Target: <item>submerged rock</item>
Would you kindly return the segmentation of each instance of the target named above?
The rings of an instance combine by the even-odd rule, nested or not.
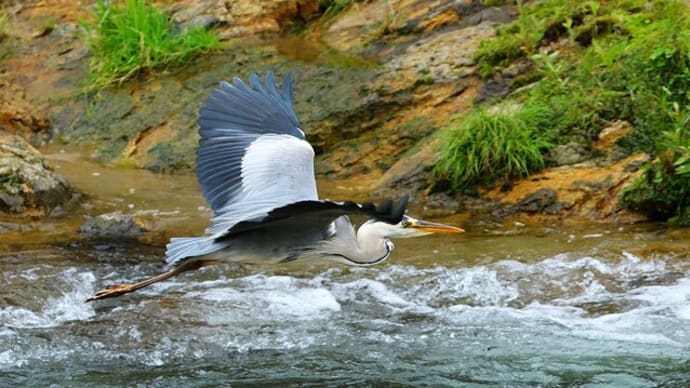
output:
[[[79,233],[86,237],[93,238],[138,238],[145,234],[150,232],[154,229],[152,225],[146,221],[133,215],[123,214],[120,212],[113,212],[96,216],[90,218],[81,225],[79,229]]]

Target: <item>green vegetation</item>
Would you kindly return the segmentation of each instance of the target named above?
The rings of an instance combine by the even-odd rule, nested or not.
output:
[[[354,0],[321,0],[320,7],[323,11],[324,16],[331,16],[335,15],[339,13],[348,7]]]
[[[552,145],[544,135],[536,132],[532,129],[549,119],[550,113],[541,106],[536,105],[511,112],[490,112],[482,108],[476,109],[465,118],[460,126],[450,131],[450,136],[443,150],[441,161],[436,167],[436,172],[449,178],[453,189],[459,190],[480,182],[491,182],[495,180],[528,175],[532,171],[541,169],[545,166],[541,151],[548,148]]]
[[[21,187],[24,182],[24,180],[15,167],[9,166],[9,169],[3,169],[3,175],[0,175],[0,187],[4,191],[12,193],[16,193]]]
[[[504,125],[510,132],[521,127],[529,109],[534,106],[542,106],[550,120],[539,120],[529,127],[535,137],[556,140],[562,144],[573,141],[588,145],[596,138],[601,130],[615,120],[625,120],[633,124],[633,130],[617,144],[624,153],[644,151],[657,157],[646,168],[644,176],[624,196],[623,204],[658,219],[672,219],[679,223],[690,224],[690,170],[688,118],[690,114],[690,12],[686,3],[679,0],[654,1],[636,0],[588,1],[546,0],[523,4],[518,1],[519,18],[499,29],[496,37],[481,45],[475,56],[482,75],[489,78],[517,60],[529,65],[532,71],[513,80],[509,98],[520,105]],[[446,179],[456,188],[483,182],[486,171],[459,165],[474,160],[476,156],[455,157],[467,151],[458,139],[446,143],[437,170],[441,179]],[[491,117],[475,111],[464,118],[466,124],[454,132],[459,140],[477,135],[462,134],[463,130],[476,131],[486,126]],[[525,144],[516,144],[517,149],[533,149],[524,136]],[[503,167],[494,165],[494,171],[506,171]],[[472,171],[474,175],[467,175],[464,171]]]
[[[142,70],[157,68],[170,65],[179,65],[193,56],[206,51],[220,48],[219,40],[214,34],[198,27],[177,32],[167,17],[145,0],[128,0],[118,4],[100,0],[96,2],[94,21],[85,26],[90,33],[88,44],[93,56],[90,63],[91,78],[89,88],[97,88],[126,80]]]
[[[57,24],[57,19],[53,17],[49,17],[41,23],[40,28],[40,36],[45,35],[53,31],[55,28]]]
[[[682,110],[676,103],[671,110],[657,113],[668,116],[674,123],[674,129],[664,132],[660,140],[656,159],[646,167],[641,178],[625,191],[622,196],[623,205],[645,214],[653,219],[668,220],[675,225],[690,226],[690,106]]]
[[[6,36],[8,18],[8,14],[6,10],[0,10],[0,41],[2,41]]]
[[[511,0],[481,0],[480,3],[485,6],[500,6],[505,4],[509,2]]]

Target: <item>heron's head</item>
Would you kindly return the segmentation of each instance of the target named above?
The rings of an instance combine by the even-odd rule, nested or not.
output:
[[[423,236],[435,233],[461,233],[465,231],[460,228],[438,223],[430,222],[404,215],[399,223],[393,224],[384,221],[373,219],[368,221],[363,226],[370,228],[382,237],[391,238],[406,238]]]

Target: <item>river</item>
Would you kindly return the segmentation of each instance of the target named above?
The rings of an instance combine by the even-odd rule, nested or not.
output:
[[[33,231],[0,233],[0,386],[221,386],[225,385],[336,386],[405,385],[426,386],[687,386],[690,380],[690,231],[651,224],[633,225],[528,226],[485,222],[462,215],[438,220],[463,226],[469,233],[455,237],[437,236],[395,241],[396,249],[389,261],[374,268],[351,268],[333,263],[292,263],[277,267],[212,267],[162,282],[129,296],[90,303],[83,300],[105,285],[150,276],[162,270],[163,240],[170,234],[199,234],[210,216],[192,176],[172,176],[98,166],[74,153],[56,148],[46,151],[48,160],[88,197],[83,208],[70,218],[33,223]],[[86,215],[115,210],[134,212],[157,223],[166,233],[149,243],[129,241],[95,241],[81,238],[75,231]],[[322,181],[319,188],[335,198],[339,190]]]

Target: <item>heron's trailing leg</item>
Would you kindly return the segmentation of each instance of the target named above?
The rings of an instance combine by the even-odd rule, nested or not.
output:
[[[116,297],[124,294],[133,292],[137,290],[148,286],[152,284],[178,275],[185,272],[196,270],[202,267],[213,265],[221,263],[221,261],[215,260],[198,260],[196,261],[190,261],[179,266],[171,270],[152,277],[136,283],[111,285],[107,288],[97,292],[91,297],[86,300],[87,302],[95,300]]]

